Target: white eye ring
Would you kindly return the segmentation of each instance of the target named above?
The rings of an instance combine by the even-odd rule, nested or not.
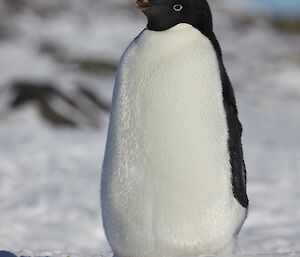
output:
[[[173,7],[173,10],[177,12],[181,11],[183,8],[183,6],[179,4],[175,4]]]

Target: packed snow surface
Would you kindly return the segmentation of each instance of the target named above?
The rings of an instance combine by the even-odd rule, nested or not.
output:
[[[82,81],[89,83],[110,100],[113,84],[113,73],[97,76],[80,73],[77,68],[60,62],[40,51],[41,43],[48,42],[57,44],[66,56],[77,58],[95,57],[116,62],[128,44],[145,26],[145,18],[132,8],[128,7],[125,1],[113,1],[106,3],[92,0],[60,1],[32,1],[35,7],[30,6],[10,17],[2,8],[1,19],[10,29],[1,31],[0,55],[0,248],[24,255],[71,256],[111,256],[110,249],[106,241],[102,227],[99,195],[100,175],[108,122],[108,113],[98,113],[102,123],[98,128],[84,127],[77,129],[53,127],[41,119],[34,104],[28,104],[15,111],[7,110],[10,83],[16,80],[33,80],[54,81],[59,88],[71,93],[73,82]],[[239,11],[225,6],[232,1],[213,1],[216,32],[223,49],[226,66],[236,92],[241,121],[244,127],[243,140],[248,177],[248,191],[250,202],[249,216],[240,234],[240,256],[300,256],[300,57],[300,34],[290,34],[273,29],[268,22],[261,19],[243,19]],[[48,9],[51,14],[40,15]],[[65,254],[69,252],[81,254]]]

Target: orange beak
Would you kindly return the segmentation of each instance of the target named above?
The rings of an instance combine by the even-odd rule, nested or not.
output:
[[[144,11],[150,6],[149,1],[150,0],[137,0],[136,2],[136,6],[140,11]]]

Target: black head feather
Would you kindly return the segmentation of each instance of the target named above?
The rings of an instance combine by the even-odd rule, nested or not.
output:
[[[146,5],[143,1],[143,13],[147,16],[148,20],[147,28],[150,30],[160,31],[168,29],[180,23],[185,23],[189,24],[193,26],[205,34],[212,32],[213,27],[212,22],[212,17],[210,9],[208,4],[206,0],[148,0],[150,1],[144,0],[148,3]]]

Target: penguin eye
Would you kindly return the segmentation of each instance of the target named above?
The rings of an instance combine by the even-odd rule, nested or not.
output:
[[[174,6],[173,4],[173,10],[177,12],[181,11],[183,8],[183,6],[179,4],[175,4]]]

